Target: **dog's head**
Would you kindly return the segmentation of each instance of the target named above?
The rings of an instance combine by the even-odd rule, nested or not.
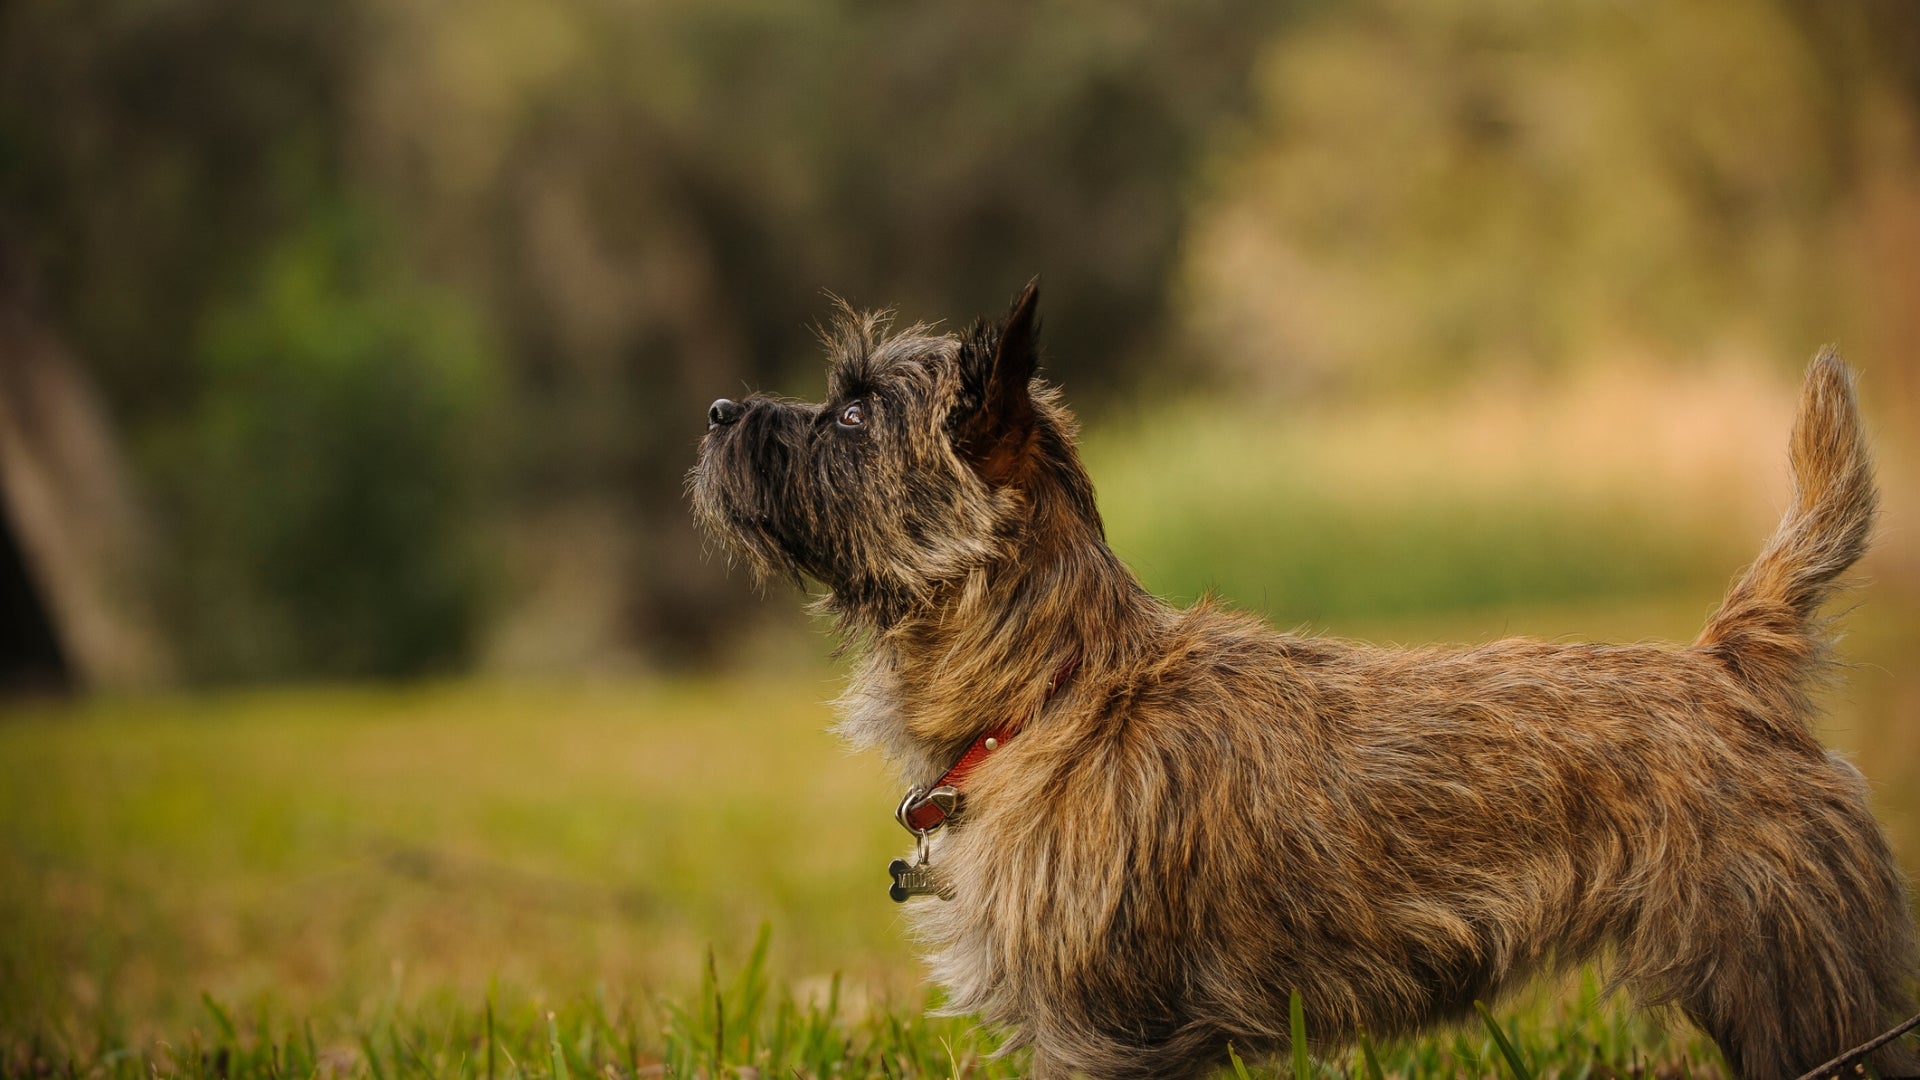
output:
[[[689,485],[696,514],[708,531],[742,555],[760,579],[813,577],[831,590],[826,605],[855,626],[881,627],[934,600],[951,581],[1018,554],[1033,540],[1042,514],[1066,513],[1099,529],[1091,488],[1072,448],[1073,422],[1054,391],[1037,381],[1037,284],[1028,284],[1003,324],[976,323],[965,335],[936,334],[921,326],[890,334],[885,316],[857,314],[843,305],[821,335],[829,353],[829,398],[817,405],[755,394],[740,401],[716,400]]]

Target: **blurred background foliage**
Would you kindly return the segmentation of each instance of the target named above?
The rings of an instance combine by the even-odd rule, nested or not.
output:
[[[475,544],[489,461],[487,408],[499,406],[487,344],[467,303],[418,282],[376,248],[371,226],[350,216],[319,215],[268,252],[247,291],[208,312],[195,352],[203,387],[179,424],[160,429],[148,458],[176,530],[178,574],[161,580],[182,630],[189,670],[211,674],[351,676],[403,675],[451,667],[469,659],[486,585]]]
[[[1449,376],[1482,359],[1554,366],[1632,348],[1699,356],[1725,340],[1790,354],[1841,333],[1875,365],[1912,362],[1915,185],[1915,87],[1920,84],[1920,18],[1911,6],[1734,3],[1670,6],[1603,1],[1556,4],[1367,2],[1281,38],[1257,68],[1258,112],[1221,155],[1189,269],[1193,316],[1253,378],[1403,384],[1411,376]]]
[[[358,0],[320,7],[221,0],[10,2],[0,8],[0,297],[70,352],[100,398],[142,512],[154,636],[188,681],[677,666],[735,656],[757,622],[795,623],[791,604],[759,605],[690,527],[680,491],[708,400],[749,387],[817,394],[819,357],[805,328],[824,311],[822,289],[952,326],[1001,305],[1035,271],[1046,276],[1048,369],[1090,420],[1114,528],[1153,584],[1186,596],[1211,585],[1284,618],[1447,608],[1668,584],[1752,540],[1673,553],[1621,508],[1631,489],[1542,514],[1530,508],[1564,477],[1524,477],[1484,500],[1416,508],[1408,551],[1442,552],[1406,579],[1342,585],[1343,536],[1393,536],[1396,518],[1341,513],[1311,482],[1217,494],[1212,515],[1179,513],[1183,477],[1222,472],[1220,458],[1139,451],[1168,403],[1199,401],[1179,422],[1228,432],[1223,453],[1293,455],[1294,474],[1323,468],[1310,445],[1262,441],[1272,420],[1504,379],[1566,382],[1629,359],[1654,373],[1731,364],[1773,373],[1780,388],[1821,340],[1841,339],[1869,372],[1871,398],[1905,439],[1920,386],[1920,9],[1902,0],[1516,3],[1509,0],[955,4]],[[1533,562],[1492,547],[1479,570],[1444,554],[1528,530],[1548,536]],[[1324,521],[1322,547],[1293,557],[1265,538]],[[1714,406],[1715,390],[1676,399],[1655,374],[1647,401]],[[1504,416],[1537,408],[1536,396],[1514,394]]]

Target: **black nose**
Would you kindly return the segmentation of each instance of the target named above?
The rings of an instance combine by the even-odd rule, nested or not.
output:
[[[716,400],[711,404],[708,412],[709,430],[715,427],[730,425],[738,421],[747,408],[742,404],[729,399],[722,398]]]

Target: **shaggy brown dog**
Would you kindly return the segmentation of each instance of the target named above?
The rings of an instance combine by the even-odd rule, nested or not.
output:
[[[1791,440],[1795,496],[1781,526],[1691,647],[1568,645],[1512,640],[1470,649],[1391,650],[1284,633],[1208,603],[1177,610],[1149,595],[1107,546],[1067,410],[1035,376],[1035,289],[1029,285],[1006,324],[949,337],[844,312],[830,332],[830,397],[823,406],[756,397],[716,402],[690,487],[699,517],[767,576],[814,577],[831,591],[822,603],[866,649],[843,704],[846,737],[885,750],[917,787],[900,814],[923,838],[921,864],[896,863],[897,894],[936,892],[911,906],[953,1008],[1012,1028],[1039,1076],[1190,1077],[1220,1064],[1228,1044],[1269,1053],[1287,1045],[1289,992],[1302,994],[1311,1039],[1329,1049],[1358,1030],[1389,1034],[1453,1019],[1538,972],[1597,957],[1645,1004],[1672,1003],[1712,1036],[1742,1077],[1789,1077],[1871,1037],[1911,1007],[1916,953],[1904,879],[1870,810],[1862,775],[1816,742],[1809,690],[1830,672],[1818,608],[1867,544],[1876,499],[1846,367],[1829,352],[1813,361]],[[1914,1072],[1912,1056],[1895,1046],[1873,1059],[1884,1072]]]

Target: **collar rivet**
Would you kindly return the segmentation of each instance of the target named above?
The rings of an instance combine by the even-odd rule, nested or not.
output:
[[[990,737],[984,741],[984,748],[989,751],[993,751],[998,749],[999,743],[997,739]]]

